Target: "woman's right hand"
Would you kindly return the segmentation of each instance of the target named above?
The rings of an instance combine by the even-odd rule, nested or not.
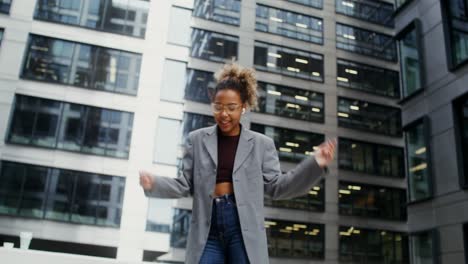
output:
[[[140,179],[140,184],[145,191],[149,191],[152,189],[153,185],[153,178],[152,178],[150,173],[146,171],[139,171]]]

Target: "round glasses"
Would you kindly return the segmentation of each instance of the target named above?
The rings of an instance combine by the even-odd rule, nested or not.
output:
[[[242,105],[236,104],[229,104],[225,105],[217,103],[212,103],[211,106],[212,106],[212,110],[214,114],[220,114],[224,111],[226,111],[226,113],[230,115],[235,113]]]

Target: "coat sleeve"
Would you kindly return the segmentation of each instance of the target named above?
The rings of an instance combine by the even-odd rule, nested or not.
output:
[[[189,195],[193,195],[193,153],[194,153],[192,141],[192,134],[190,133],[185,144],[183,157],[182,162],[182,167],[177,178],[172,178],[160,176],[152,175],[153,181],[153,186],[151,190],[145,191],[145,195],[148,197],[165,198],[177,198],[184,197]]]
[[[305,159],[294,168],[286,173],[282,173],[278,156],[273,140],[269,139],[266,145],[266,150],[263,158],[262,169],[264,185],[264,192],[274,200],[289,199],[305,195],[321,179],[324,174],[328,173],[328,168],[321,169],[313,156]]]

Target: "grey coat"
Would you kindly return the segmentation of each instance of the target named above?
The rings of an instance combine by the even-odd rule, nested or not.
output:
[[[264,195],[268,195],[274,199],[288,199],[307,194],[313,185],[317,183],[324,171],[318,165],[313,157],[305,159],[294,169],[284,174],[281,171],[278,156],[273,140],[259,133],[254,132],[243,127],[241,133],[236,154],[232,176],[234,189],[244,243],[250,262],[254,264],[268,263],[267,239],[264,224]],[[193,206],[191,226],[189,232],[186,253],[186,264],[198,264],[205,246],[210,228],[213,194],[216,182],[217,154],[217,125],[192,131],[188,136],[182,162],[182,172],[178,178],[172,178],[157,176],[153,176],[154,185],[152,190],[145,192],[146,196],[164,198],[178,198],[189,195],[193,195]]]

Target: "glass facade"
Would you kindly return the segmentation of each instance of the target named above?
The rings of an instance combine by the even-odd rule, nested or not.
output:
[[[466,64],[468,61],[468,0],[448,0],[446,1],[442,1],[445,11],[446,31],[445,33],[448,41],[447,45],[449,52],[448,56],[450,65],[448,66],[453,70],[462,65]]]
[[[141,59],[141,55],[124,51],[77,43],[58,39],[35,35],[30,35],[27,49],[21,74],[22,78],[31,80],[62,84],[110,92],[120,93],[132,95],[136,95],[138,90]]]
[[[400,94],[399,75],[397,71],[381,68],[371,65],[364,64],[342,59],[337,59],[337,85],[341,87],[349,88],[377,95],[395,98],[399,98]]]
[[[278,151],[279,159],[282,161],[299,162],[313,154],[313,152],[319,144],[320,145],[324,140],[324,135],[314,133],[295,130],[252,123],[250,129],[272,138]]]
[[[175,208],[174,211],[170,240],[170,246],[176,248],[186,248],[187,243],[187,239],[191,221],[191,210]]]
[[[280,208],[295,209],[302,210],[312,212],[324,212],[325,208],[325,192],[324,187],[325,183],[323,178],[319,183],[310,190],[309,193],[303,196],[288,200],[274,200],[266,196],[264,202],[265,206],[276,207]]]
[[[273,219],[265,219],[265,226],[267,237],[269,257],[301,258],[306,259],[324,259],[325,243],[324,239],[325,227],[323,224],[308,223],[302,222],[296,222]]]
[[[404,152],[403,148],[366,142],[343,138],[339,138],[338,163],[340,169],[348,170],[363,173],[379,176],[397,178],[401,178],[405,177],[405,173],[404,169],[405,165],[404,160]]]
[[[256,21],[255,28],[257,31],[270,33],[317,44],[323,44],[323,23],[322,19],[317,18],[303,14],[262,5],[257,4],[256,11]]]
[[[209,104],[211,100],[209,89],[212,85],[213,87],[215,83],[214,72],[203,71],[194,69],[187,69],[186,74],[185,99],[188,100]]]
[[[279,85],[262,82],[258,82],[258,87],[257,91],[258,95],[258,112],[307,121],[322,123],[324,122],[324,95],[321,93]]]
[[[319,54],[298,50],[261,42],[255,41],[254,58],[254,67],[258,70],[281,74],[288,76],[306,79],[319,82],[324,82],[324,67],[323,56]]]
[[[394,188],[372,185],[340,181],[339,184],[339,213],[342,215],[346,215],[393,220],[406,221],[407,216],[406,205],[406,191],[403,189]]]
[[[234,59],[238,58],[238,46],[239,38],[234,36],[193,28],[191,36],[191,46],[190,55],[196,58],[218,62],[223,62],[230,61]]]
[[[416,264],[435,264],[439,263],[437,259],[439,258],[436,252],[436,234],[435,230],[431,231],[427,231],[409,235],[410,241],[411,263]]]
[[[10,9],[11,5],[11,0],[0,0],[0,13],[9,14]]]
[[[338,97],[338,124],[339,126],[368,132],[398,137],[402,135],[401,122],[401,110],[397,108],[371,103],[364,101],[342,97]]]
[[[96,174],[89,173],[6,161],[0,161],[1,171],[0,177],[2,184],[0,188],[0,213],[3,214],[69,222],[81,224],[119,227],[120,223],[125,183],[125,178],[121,177]]]
[[[348,25],[337,23],[336,26],[336,47],[347,51],[359,54],[393,62],[397,62],[397,57],[395,41],[392,36],[383,34]]]
[[[239,26],[240,22],[240,12],[241,0],[195,0],[193,14],[193,16],[218,22],[233,25]]]
[[[381,25],[392,28],[394,27],[394,21],[392,16],[394,9],[394,5],[383,1],[359,0],[335,0],[335,7],[337,13],[345,15],[359,19],[364,21],[373,23]]]
[[[286,0],[289,2],[295,3],[319,9],[322,9],[323,7],[323,0]]]
[[[405,128],[405,137],[407,165],[408,188],[409,198],[410,202],[416,201],[428,198],[432,196],[432,188],[430,168],[428,164],[430,160],[429,155],[430,151],[428,141],[428,125],[424,118],[418,121]]]
[[[185,140],[190,132],[196,130],[200,128],[211,126],[216,124],[214,119],[213,116],[203,115],[202,114],[190,113],[186,112],[184,115],[183,120],[183,133],[182,131],[183,139]]]
[[[21,95],[16,95],[10,127],[7,139],[7,143],[12,143],[79,152],[89,154],[100,155],[119,158],[128,158],[132,132],[133,118],[133,113],[119,111],[63,102]]]
[[[399,47],[401,72],[403,97],[407,97],[414,93],[423,88],[422,73],[421,69],[422,65],[420,52],[422,52],[421,44],[420,46],[419,41],[419,32],[416,20],[400,33],[398,34],[397,38]]]
[[[391,264],[397,263],[402,264],[409,264],[409,255],[408,240],[407,236],[402,233],[384,230],[363,229],[351,226],[340,226],[339,231],[339,260],[344,263],[368,263]]]
[[[459,153],[461,157],[462,164],[460,169],[462,173],[460,182],[463,187],[468,187],[468,96],[464,96],[456,101],[454,109],[456,118],[457,126],[457,133],[459,145]]]
[[[150,5],[149,0],[124,0],[120,1],[104,0],[83,0],[79,1],[65,0],[57,0],[53,1],[47,0],[38,0],[35,11],[34,18],[40,20],[64,24],[79,26],[96,30],[114,33],[141,38],[145,37],[149,8]]]

